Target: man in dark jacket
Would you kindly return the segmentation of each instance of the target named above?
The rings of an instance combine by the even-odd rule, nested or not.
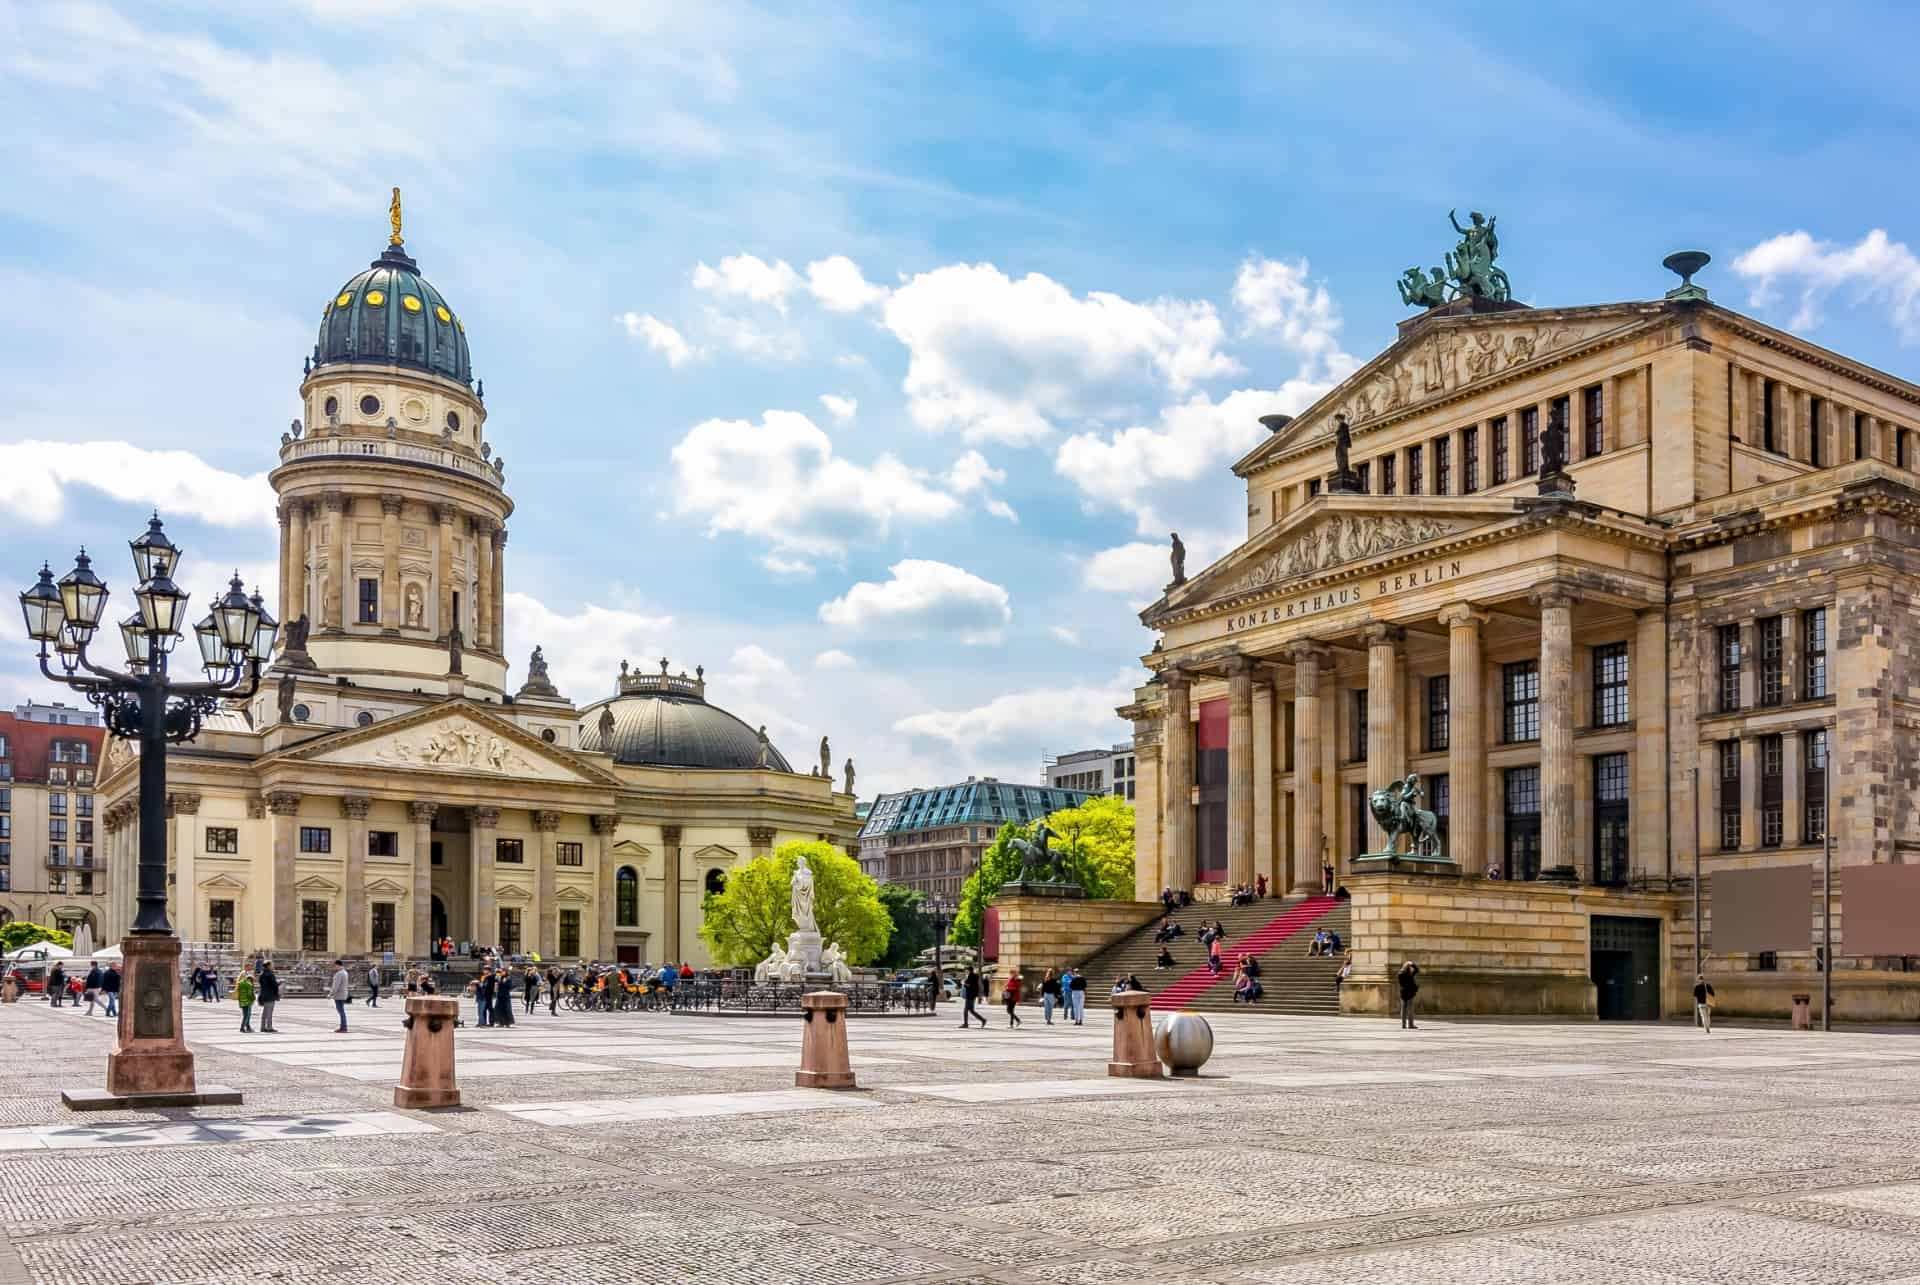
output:
[[[105,1016],[114,1017],[118,1012],[118,997],[121,990],[122,979],[116,965],[109,963],[104,972],[101,986],[106,998]]]
[[[1400,1000],[1400,1015],[1403,1029],[1416,1029],[1414,1018],[1415,997],[1419,988],[1417,980],[1418,968],[1411,960],[1405,961],[1397,976],[1398,989]]]
[[[91,963],[86,975],[83,988],[87,1003],[87,1015],[92,1016],[103,979],[103,973],[98,963]]]
[[[261,1033],[278,1033],[273,1024],[273,1013],[281,993],[280,983],[270,961],[262,961],[258,977],[257,993],[261,1009]]]

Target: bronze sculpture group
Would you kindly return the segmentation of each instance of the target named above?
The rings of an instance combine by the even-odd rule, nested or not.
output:
[[[1454,250],[1447,252],[1445,269],[1435,266],[1424,272],[1417,266],[1408,268],[1396,283],[1405,304],[1429,309],[1462,297],[1476,297],[1502,302],[1511,300],[1511,285],[1506,273],[1494,264],[1498,254],[1497,217],[1471,211],[1468,226],[1459,225],[1456,211],[1449,211],[1449,221],[1461,238]]]

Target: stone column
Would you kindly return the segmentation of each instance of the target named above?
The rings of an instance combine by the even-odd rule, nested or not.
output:
[[[751,857],[755,859],[770,855],[776,834],[775,828],[768,826],[754,826],[748,828]]]
[[[501,809],[493,807],[473,808],[470,838],[470,899],[472,925],[471,940],[488,945],[497,945],[499,925],[496,910],[495,884],[496,832]]]
[[[339,629],[352,617],[347,606],[351,599],[347,529],[351,519],[350,501],[341,492],[331,492],[325,498],[325,506],[331,522],[331,537],[329,549],[329,563],[332,580],[328,601],[323,604],[326,625]]]
[[[444,641],[450,634],[455,624],[453,605],[454,584],[453,580],[452,557],[454,538],[454,511],[450,506],[440,505],[433,510],[438,526],[438,541],[436,577],[438,588],[438,637]]]
[[[384,493],[380,498],[382,513],[383,568],[382,573],[380,622],[384,631],[397,633],[402,619],[400,564],[402,496]]]
[[[1760,765],[1759,740],[1754,736],[1742,736],[1740,740],[1741,776],[1740,780],[1741,850],[1758,848],[1761,843],[1759,792]]]
[[[1749,616],[1742,619],[1738,626],[1739,648],[1739,682],[1741,710],[1753,710],[1758,704],[1757,623],[1755,617]]]
[[[272,888],[273,922],[272,945],[275,950],[297,950],[299,945],[299,921],[295,887],[297,848],[297,812],[301,799],[299,794],[288,791],[276,791],[266,795],[266,806],[273,819],[273,871]]]
[[[198,826],[190,819],[198,813],[201,797],[198,793],[177,792],[166,795],[169,880],[169,916],[182,939],[194,940],[204,936],[198,921],[198,907],[195,889],[198,878],[195,835]]]
[[[1668,692],[1667,619],[1664,607],[1639,612],[1632,648],[1632,671],[1629,698],[1634,730],[1631,863],[1635,873],[1652,873],[1665,868],[1664,858],[1673,808],[1688,806],[1682,797],[1690,788],[1691,781],[1672,781],[1670,796],[1667,774]],[[1676,867],[1683,854],[1674,852]]]
[[[1282,875],[1275,864],[1276,800],[1274,756],[1274,710],[1273,691],[1267,671],[1256,674],[1252,696],[1253,777],[1253,844],[1252,863],[1256,877],[1263,874],[1268,878],[1270,891],[1283,890]]]
[[[1162,806],[1164,791],[1162,772],[1162,724],[1157,720],[1138,719],[1135,723],[1134,752],[1136,763],[1136,838],[1135,899],[1145,901],[1155,900],[1168,882],[1165,877]]]
[[[477,590],[478,597],[475,606],[475,647],[490,650],[495,646],[492,634],[493,608],[493,555],[492,524],[490,519],[474,519],[471,526],[473,543],[478,559]]]
[[[343,900],[345,943],[343,953],[347,955],[362,955],[369,949],[366,884],[367,821],[371,800],[367,795],[347,795],[340,799],[341,814],[348,820]]]
[[[291,601],[290,570],[292,544],[290,538],[293,519],[293,510],[298,502],[286,502],[276,506],[279,529],[279,559],[276,610],[282,621],[291,621],[297,613],[289,612],[287,604]]]
[[[681,962],[681,950],[681,852],[682,826],[662,826],[663,858],[663,888],[661,962]]]
[[[1801,639],[1800,620],[1798,611],[1784,611],[1779,616],[1781,643],[1781,704],[1791,704],[1800,698]]]
[[[617,892],[612,847],[619,819],[618,814],[595,814],[590,819],[597,842],[598,923],[595,956],[601,960],[612,961],[616,954],[616,908]]]
[[[508,534],[504,526],[496,525],[492,534],[491,584],[491,607],[492,617],[489,635],[493,649],[498,652],[504,652],[504,551]]]
[[[1449,803],[1448,844],[1463,873],[1482,874],[1487,870],[1489,853],[1485,821],[1485,801],[1487,777],[1481,630],[1488,616],[1464,602],[1444,609],[1437,618],[1449,629],[1448,737]]]
[[[1369,662],[1367,706],[1367,769],[1369,793],[1385,788],[1405,776],[1405,728],[1400,724],[1403,628],[1378,622],[1361,631],[1368,646]],[[1370,817],[1367,823],[1371,851],[1384,851],[1387,832]]]
[[[1190,684],[1186,675],[1172,668],[1162,676],[1166,692],[1164,739],[1166,768],[1165,826],[1165,863],[1167,884],[1176,891],[1191,890],[1195,873],[1193,788],[1194,782],[1194,729],[1191,721]]]
[[[1325,834],[1323,815],[1323,763],[1321,749],[1321,670],[1331,657],[1325,646],[1302,642],[1291,649],[1295,678],[1295,738],[1294,742],[1295,786],[1295,842],[1292,892],[1315,893],[1322,887],[1319,868]]]
[[[1540,756],[1542,821],[1541,842],[1541,877],[1579,883],[1575,844],[1575,759],[1573,748],[1572,594],[1556,586],[1536,590],[1531,598],[1540,611]]]
[[[309,505],[306,501],[296,500],[289,504],[290,516],[287,540],[282,556],[286,564],[286,595],[279,605],[279,617],[284,625],[297,619],[307,611],[308,588],[307,579]]]
[[[534,824],[541,837],[536,874],[536,899],[534,911],[537,922],[538,949],[543,957],[552,958],[558,956],[557,855],[557,831],[561,822],[561,814],[556,811],[541,811],[534,814]]]
[[[1229,728],[1227,856],[1227,882],[1232,888],[1251,883],[1253,875],[1254,804],[1253,796],[1252,663],[1247,657],[1235,657],[1229,664]]]
[[[410,949],[412,954],[423,957],[431,954],[431,908],[432,894],[431,873],[432,823],[437,814],[438,803],[430,801],[414,801],[409,804],[408,813],[413,825],[412,850],[413,862],[411,922],[412,932]]]
[[[1781,846],[1788,847],[1805,842],[1805,778],[1804,743],[1800,732],[1788,730],[1781,736],[1782,754],[1782,821]]]

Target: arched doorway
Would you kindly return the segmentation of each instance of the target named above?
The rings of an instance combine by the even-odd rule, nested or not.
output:
[[[449,921],[446,905],[438,894],[431,896],[430,915],[430,936],[437,942],[449,937]]]

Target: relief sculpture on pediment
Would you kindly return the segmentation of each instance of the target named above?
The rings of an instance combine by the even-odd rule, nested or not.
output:
[[[1212,597],[1223,598],[1319,574],[1335,566],[1433,540],[1460,530],[1460,524],[1447,518],[1414,515],[1337,514],[1311,526],[1263,558],[1255,567],[1231,582]]]
[[[1460,390],[1475,382],[1496,376],[1585,338],[1591,331],[1571,325],[1539,323],[1533,325],[1489,327],[1429,336],[1399,360],[1372,374],[1326,417],[1327,423],[1342,412],[1355,424]]]

